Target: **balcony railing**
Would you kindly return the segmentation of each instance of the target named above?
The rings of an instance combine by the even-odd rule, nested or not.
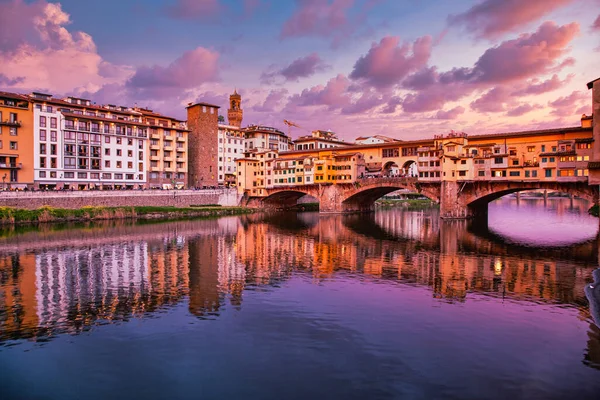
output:
[[[14,127],[21,127],[22,123],[21,121],[11,120],[0,121],[0,125],[2,125]]]
[[[0,168],[21,169],[22,167],[22,163],[0,163]]]

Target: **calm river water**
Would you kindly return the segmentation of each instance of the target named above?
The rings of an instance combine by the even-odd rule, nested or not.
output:
[[[369,215],[321,216],[315,213],[257,215],[202,221],[127,224],[117,223],[0,231],[0,398],[5,399],[181,399],[567,399],[600,398],[600,334],[586,295],[598,266],[598,220],[587,215],[588,204],[580,200],[507,198],[490,204],[489,223],[440,222],[437,210],[386,209]]]

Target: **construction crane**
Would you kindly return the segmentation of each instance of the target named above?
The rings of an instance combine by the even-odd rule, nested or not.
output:
[[[294,127],[301,129],[302,129],[302,127],[295,123],[291,121],[285,119],[283,120],[284,124],[288,126],[288,135],[291,139],[291,128]]]

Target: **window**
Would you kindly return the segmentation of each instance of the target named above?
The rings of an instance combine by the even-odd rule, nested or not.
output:
[[[548,160],[548,158],[546,157],[542,157],[541,161],[542,163],[546,163]]]
[[[110,155],[110,148],[105,148],[104,154],[108,156]]]
[[[39,119],[40,127],[46,127],[46,117],[44,116],[40,116],[40,121]]]
[[[46,157],[40,157],[40,168],[46,168]]]
[[[11,127],[10,126],[9,131],[10,136],[17,136],[17,128],[15,127]]]
[[[87,173],[85,172],[78,172],[77,175],[78,179],[87,179]]]
[[[55,144],[51,144],[50,149],[50,154],[52,155],[56,155],[57,153],[57,145]]]
[[[18,145],[17,142],[11,141],[10,144],[10,149],[12,150],[16,150],[18,149]]]
[[[106,168],[110,168],[110,162],[109,160],[105,160],[105,166]]]
[[[68,157],[64,159],[64,168],[67,169],[75,169],[76,167],[76,159],[71,157]]]
[[[550,157],[549,160],[549,162],[555,162],[555,157]]]
[[[509,175],[512,177],[519,177],[520,175],[520,171],[510,171]]]
[[[40,141],[46,141],[46,130],[42,129],[39,132]]]
[[[57,127],[57,118],[55,117],[51,117],[50,120],[50,126],[52,129],[56,129]]]
[[[57,140],[57,131],[51,131],[51,140],[52,142],[56,142]]]
[[[46,144],[42,144],[44,143],[40,144],[40,154],[46,154]]]
[[[552,177],[552,170],[550,169],[545,169],[545,177]]]
[[[40,171],[39,173],[39,177],[41,178],[45,178],[46,176],[46,171]]]
[[[110,143],[111,140],[109,139],[111,139],[110,136],[105,136],[105,143]]]
[[[121,149],[117,149],[116,151],[116,155],[119,156],[123,155],[122,154],[122,150]]]
[[[484,177],[485,175],[485,171],[478,171],[478,176],[480,177]]]
[[[535,152],[535,146],[528,146],[527,148],[527,152]]]
[[[121,161],[117,161],[116,164],[116,168],[122,168],[122,163]]]
[[[503,162],[503,157],[495,157],[494,159],[494,163],[497,164],[502,164]]]
[[[57,168],[57,159],[53,157],[51,158],[50,159],[50,168]]]
[[[541,145],[541,152],[545,152],[546,150],[546,146],[545,145]]]

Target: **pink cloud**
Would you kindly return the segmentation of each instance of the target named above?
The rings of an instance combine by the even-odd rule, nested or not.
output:
[[[126,86],[131,89],[136,90],[140,96],[175,96],[183,90],[195,87],[205,82],[217,81],[219,68],[218,69],[219,53],[200,47],[185,53],[166,67],[156,65],[149,67],[144,66],[137,69],[134,75],[127,81]]]
[[[279,89],[275,90],[271,90],[265,99],[263,103],[259,105],[255,105],[252,109],[257,112],[274,112],[276,108],[278,108],[287,97],[288,93],[288,89]]]
[[[521,104],[514,107],[507,111],[506,116],[514,117],[517,116],[521,116],[534,110],[541,109],[544,107],[538,104],[534,104],[524,103],[526,104]]]
[[[589,96],[585,93],[580,91],[574,91],[569,95],[560,97],[555,100],[548,103],[553,109],[552,114],[562,117],[575,115],[577,109],[579,109],[582,105],[582,101],[589,100]]]
[[[379,43],[373,43],[368,53],[357,60],[351,73],[349,78],[362,80],[375,87],[388,87],[398,83],[410,73],[426,65],[431,54],[432,39],[431,36],[426,36],[416,39],[412,45],[405,43],[400,44],[400,37],[392,36],[387,36],[381,39]]]
[[[442,109],[447,102],[457,101],[464,97],[469,95],[476,88],[472,85],[463,83],[448,83],[446,84],[437,84],[415,93],[408,93],[402,100],[402,108],[404,112],[415,113],[433,111]]]
[[[89,91],[95,91],[104,85],[127,79],[133,71],[130,67],[108,63],[98,54],[95,44],[90,35],[83,32],[71,32],[66,27],[70,22],[70,16],[63,11],[59,3],[49,3],[43,0],[32,3],[26,3],[21,0],[0,2],[0,63],[5,79],[2,85],[24,90],[39,90],[62,93],[70,92],[74,94]]]
[[[287,81],[297,81],[301,78],[309,77],[315,74],[326,70],[331,67],[323,61],[317,53],[312,53],[304,57],[300,57],[287,66],[282,68],[276,68],[275,70],[263,72],[261,75],[261,82],[269,84],[273,83],[276,77],[281,76]]]
[[[599,17],[597,17],[592,25],[592,30],[596,31],[600,31],[600,15],[597,16]]]
[[[482,113],[495,112],[499,112],[504,111],[504,103],[510,100],[509,92],[506,88],[502,87],[495,87],[487,92],[483,95],[471,103],[470,105],[472,109]]]
[[[190,20],[210,20],[221,11],[221,6],[218,0],[176,0],[175,4],[167,7],[166,10],[168,15],[174,18]]]
[[[14,86],[25,81],[25,77],[22,76],[13,78],[9,78],[5,75],[1,73],[0,74],[0,87],[9,87]]]
[[[458,118],[461,115],[465,112],[465,108],[461,106],[458,106],[446,111],[442,110],[439,110],[435,115],[435,119],[450,120]]]
[[[559,26],[552,22],[546,22],[539,27],[537,31],[531,34],[524,34],[515,39],[503,42],[498,46],[488,49],[479,59],[467,76],[472,80],[490,83],[496,83],[509,82],[529,77],[542,75],[553,71],[557,64],[557,60],[568,51],[568,45],[579,31],[579,25],[575,23]]]
[[[353,29],[348,19],[347,14],[350,8],[353,6],[354,0],[334,0],[330,2],[329,0],[297,0],[297,8],[294,13],[283,25],[280,36],[283,38],[313,36],[340,38],[350,33]]]
[[[534,79],[526,83],[525,87],[516,91],[511,94],[514,96],[538,95],[559,89],[569,83],[573,79],[574,75],[572,74],[568,75],[564,80],[560,80],[560,78],[555,73],[551,78],[541,82],[537,79]]]
[[[485,0],[478,3],[465,12],[457,15],[452,15],[447,19],[451,25],[457,24],[463,26],[468,32],[472,33],[479,38],[494,39],[506,33],[538,20],[543,16],[555,10],[572,2],[574,0],[546,0],[542,1],[504,0]]]
[[[314,86],[308,89],[304,89],[301,93],[291,96],[288,106],[327,106],[329,110],[335,110],[350,104],[350,98],[347,92],[350,82],[347,77],[342,74],[338,74],[337,76],[329,80],[325,86],[321,85]]]

